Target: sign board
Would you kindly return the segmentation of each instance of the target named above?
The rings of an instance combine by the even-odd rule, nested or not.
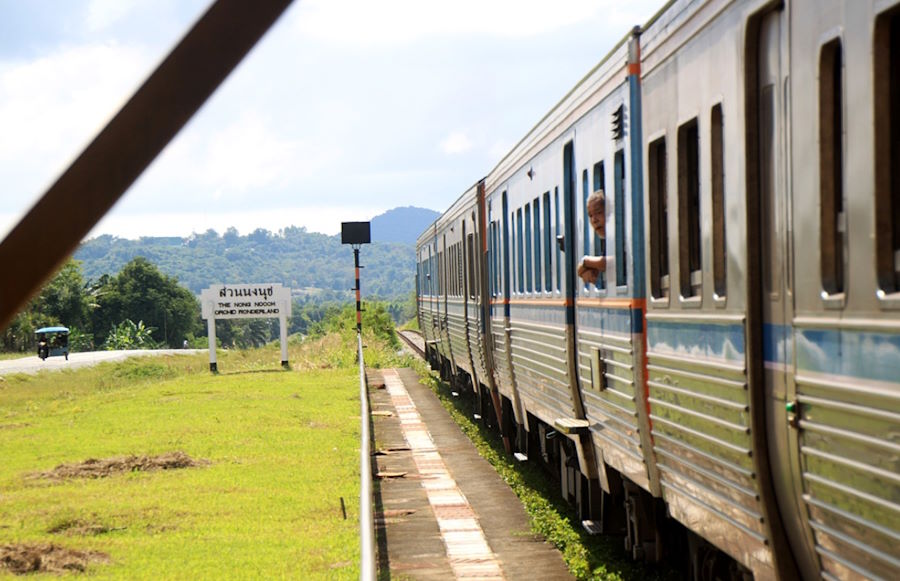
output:
[[[215,320],[220,319],[259,318],[278,318],[280,325],[280,335],[282,366],[288,368],[287,351],[287,317],[291,317],[291,289],[276,283],[263,283],[261,284],[214,285],[202,291],[200,297],[202,318],[208,320],[208,332],[210,355],[210,370],[217,373]]]
[[[342,244],[351,244],[355,245],[362,244],[367,244],[371,242],[370,229],[370,222],[342,222],[341,239]]]
[[[265,283],[262,284],[214,285],[200,292],[202,319],[267,318],[291,317],[291,296],[290,289],[277,283]]]

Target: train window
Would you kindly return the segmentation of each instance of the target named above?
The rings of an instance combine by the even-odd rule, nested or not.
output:
[[[438,276],[437,285],[438,293],[441,297],[444,295],[443,288],[443,251],[439,251],[437,254],[437,272]]]
[[[593,169],[593,191],[601,190],[605,190],[605,163],[601,161],[594,164]],[[597,256],[606,256],[605,239],[601,239],[594,231],[590,230],[591,234],[590,237],[592,241],[592,250],[585,253]],[[596,287],[601,290],[606,288],[606,272],[601,272],[595,284]],[[584,213],[587,217],[587,209],[585,203]]]
[[[667,298],[669,293],[668,228],[667,195],[667,164],[666,141],[663,137],[649,144],[648,162],[649,166],[648,184],[650,219],[650,256],[651,278],[651,293],[654,298]]]
[[[843,179],[843,131],[842,43],[839,38],[824,45],[821,50],[819,64],[819,133],[820,211],[820,259],[823,291],[831,295],[844,292],[844,242],[846,230]]]
[[[463,242],[461,241],[456,244],[457,254],[457,295],[463,298],[466,294],[466,290],[465,263],[464,249]]]
[[[624,286],[628,284],[627,278],[626,231],[625,206],[625,178],[624,151],[620,149],[615,154],[614,163],[615,243],[615,256],[616,286]]]
[[[879,294],[900,292],[900,174],[896,171],[900,166],[900,7],[881,15],[876,19],[874,56],[875,60],[874,90],[875,100],[875,150],[875,203],[876,259]]]
[[[558,237],[561,231],[560,217],[559,190],[557,185],[554,189],[554,204],[555,226],[555,231]],[[561,250],[558,243],[556,245],[556,253],[555,251],[556,259],[556,283],[555,290],[560,292],[561,286]]]
[[[678,128],[678,202],[680,295],[685,298],[699,295],[702,278],[701,264],[700,213],[699,192],[700,186],[699,147],[699,132],[697,119],[695,118]]]
[[[593,168],[593,191],[601,190],[605,190],[605,167],[603,161],[596,163]],[[602,241],[594,232],[593,239],[592,254],[597,255],[601,255],[605,254],[605,249],[601,249]],[[586,206],[585,208],[585,216],[586,214]]]
[[[517,289],[519,293],[524,292],[524,270],[523,241],[522,237],[523,229],[523,213],[521,208],[517,210],[516,219],[517,267]]]
[[[552,248],[552,241],[550,223],[551,223],[550,204],[550,196],[549,191],[543,194],[543,206],[544,258],[544,290],[548,292],[552,290],[551,256]]]
[[[583,197],[582,211],[583,221],[583,254],[587,255],[590,254],[590,242],[591,238],[590,233],[590,225],[586,210],[587,202],[590,192],[588,180],[588,170],[584,169],[582,177]]]
[[[495,246],[494,258],[495,268],[495,294],[500,295],[502,291],[502,267],[503,267],[501,234],[499,220],[494,224]]]
[[[525,251],[525,275],[526,289],[529,294],[532,290],[533,275],[532,262],[532,227],[531,204],[526,204],[524,210],[525,212],[524,216]]]
[[[489,276],[491,295],[493,297],[497,296],[498,288],[497,280],[498,274],[498,250],[499,252],[497,241],[497,222],[491,222],[489,228],[489,255],[490,259],[488,263],[490,269]]]
[[[535,198],[533,202],[533,226],[534,236],[533,240],[534,258],[534,275],[535,291],[539,293],[542,289],[542,272],[541,249],[542,244],[541,227],[540,198]]]
[[[475,273],[476,271],[474,267],[475,263],[475,239],[474,234],[468,234],[467,241],[467,266],[468,266],[467,270],[469,285],[469,289],[468,293],[470,299],[476,299],[478,295],[478,286]]]
[[[725,207],[724,186],[724,129],[722,105],[721,103],[714,106],[711,111],[711,163],[712,208],[713,230],[712,234],[713,242],[713,272],[715,297],[724,298],[727,292],[726,279]]]
[[[459,295],[458,257],[458,244],[453,244],[450,249],[449,259],[450,265],[450,276],[448,280],[450,284],[450,289],[448,294],[455,297]]]

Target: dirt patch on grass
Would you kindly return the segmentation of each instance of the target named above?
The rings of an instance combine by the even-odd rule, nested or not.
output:
[[[209,461],[201,459],[197,460],[180,451],[154,456],[133,456],[105,459],[89,459],[79,463],[71,464],[62,464],[52,470],[34,474],[33,477],[54,480],[60,480],[76,478],[104,478],[118,473],[129,472],[164,470],[169,470],[209,465]]]
[[[93,551],[79,551],[52,544],[21,544],[19,545],[0,545],[0,569],[6,569],[15,574],[26,574],[42,572],[56,573],[77,572],[84,572],[90,562],[108,562],[110,558],[106,554]]]
[[[89,522],[77,519],[65,520],[54,525],[47,529],[47,532],[51,534],[63,534],[73,536],[95,536],[104,534],[118,530],[124,530],[124,527],[112,527],[102,524]]]

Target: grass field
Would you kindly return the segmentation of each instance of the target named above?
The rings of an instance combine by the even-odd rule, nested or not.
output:
[[[336,335],[318,341],[292,345],[289,356],[295,371],[280,370],[278,348],[219,354],[220,375],[210,375],[206,355],[144,358],[77,371],[0,377],[0,545],[55,546],[109,556],[88,564],[87,571],[92,578],[146,579],[201,578],[257,578],[358,579],[358,493],[359,413],[357,368],[353,361],[355,342],[348,349]],[[203,466],[153,471],[136,470],[97,478],[50,479],[36,474],[86,460],[158,455],[182,451]],[[379,351],[370,347],[366,358],[379,359]],[[11,574],[0,564],[0,576]]]

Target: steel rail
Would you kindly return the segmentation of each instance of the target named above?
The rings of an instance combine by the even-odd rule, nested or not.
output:
[[[15,314],[76,248],[84,238],[241,61],[290,4],[292,0],[217,0],[201,17],[130,99],[29,211],[0,244],[0,326],[4,329]]]
[[[360,472],[360,542],[361,551],[360,579],[364,581],[374,581],[376,572],[375,564],[374,519],[371,452],[370,445],[370,417],[361,333],[358,333],[358,353],[360,385],[361,435]]]

